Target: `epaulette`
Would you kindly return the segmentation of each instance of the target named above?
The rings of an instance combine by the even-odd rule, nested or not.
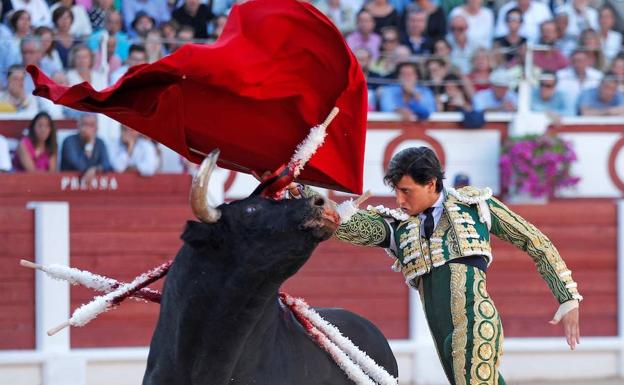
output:
[[[481,189],[471,186],[466,186],[456,190],[452,188],[447,189],[447,193],[459,201],[463,203],[472,205],[481,202],[485,201],[492,197],[492,190],[488,187]]]
[[[400,221],[404,221],[409,219],[409,215],[404,212],[400,209],[390,209],[382,205],[374,206],[370,205],[367,207],[367,211],[381,215],[381,216],[390,217]]]

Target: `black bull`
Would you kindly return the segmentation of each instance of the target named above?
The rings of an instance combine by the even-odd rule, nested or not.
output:
[[[157,326],[152,339],[143,385],[216,385],[239,384],[274,385],[353,384],[324,350],[312,341],[290,311],[279,303],[278,291],[283,282],[300,269],[320,242],[330,237],[336,226],[327,214],[322,198],[273,201],[256,196],[215,208],[208,207],[203,210],[214,210],[203,216],[193,209],[203,221],[207,216],[212,223],[189,221],[182,237],[184,243],[167,275]],[[323,318],[335,325],[358,346],[394,376],[398,376],[396,361],[384,336],[371,322],[355,314],[341,309],[317,309]]]

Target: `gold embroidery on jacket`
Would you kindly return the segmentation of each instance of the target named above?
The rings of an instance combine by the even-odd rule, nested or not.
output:
[[[529,254],[535,263],[538,271],[560,303],[573,299],[582,299],[578,291],[576,283],[572,279],[571,274],[557,250],[547,237],[531,224],[505,207],[502,203],[497,201],[490,206],[493,216],[498,220],[496,224],[501,230],[493,229],[496,236],[511,243]]]
[[[467,266],[463,264],[455,264],[448,264],[451,272],[450,283],[451,299],[451,312],[453,327],[451,346],[452,348],[453,370],[456,385],[466,385],[466,379],[465,374],[467,335],[468,322],[466,312],[466,278]]]
[[[357,245],[372,246],[376,246],[382,243],[389,237],[388,228],[381,216],[361,210],[352,216],[348,222],[340,225],[334,235],[338,239]]]
[[[474,300],[473,311],[474,315],[473,338],[473,346],[471,364],[470,385],[496,385],[498,382],[498,358],[496,352],[496,345],[503,343],[499,339],[499,332],[498,334],[500,320],[497,312],[487,293],[485,285],[485,275],[481,270],[474,268],[474,275],[473,292]]]

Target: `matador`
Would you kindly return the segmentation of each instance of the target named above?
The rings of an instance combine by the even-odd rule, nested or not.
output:
[[[393,210],[380,206],[357,211],[349,220],[340,225],[334,237],[356,245],[383,247],[394,260],[393,269],[403,275],[407,284],[418,290],[439,357],[449,382],[454,385],[485,385],[506,384],[498,370],[502,353],[503,331],[499,314],[486,288],[486,272],[492,260],[490,238],[491,234],[518,247],[530,255],[538,270],[560,305],[551,323],[563,322],[568,344],[573,349],[579,340],[578,309],[581,296],[569,270],[550,240],[534,226],[493,197],[490,189],[480,189],[470,186],[455,190],[443,187],[444,174],[435,153],[426,147],[404,149],[392,158],[384,179],[394,189],[399,207]],[[291,191],[291,195],[308,196],[317,193],[307,188]]]

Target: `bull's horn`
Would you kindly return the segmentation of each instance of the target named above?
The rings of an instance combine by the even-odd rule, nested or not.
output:
[[[192,182],[192,186],[190,194],[190,202],[193,213],[199,220],[205,223],[213,223],[218,221],[221,216],[221,211],[211,206],[208,202],[207,196],[210,177],[213,171],[218,159],[220,151],[216,148],[204,159],[197,173],[194,177]]]

